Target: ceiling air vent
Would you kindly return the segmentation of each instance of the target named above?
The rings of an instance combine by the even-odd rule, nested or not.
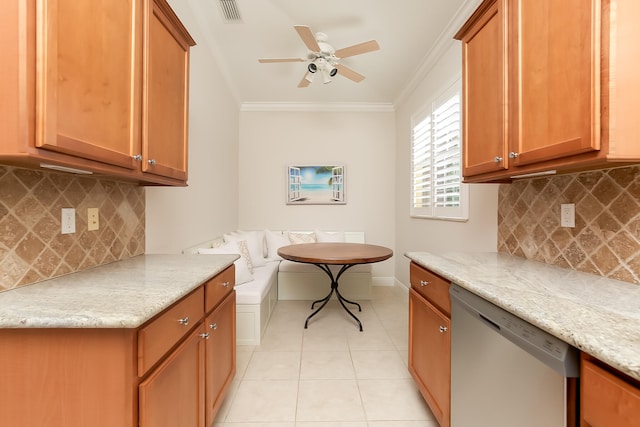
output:
[[[238,23],[242,21],[236,0],[219,0],[219,4],[225,21],[229,23]]]

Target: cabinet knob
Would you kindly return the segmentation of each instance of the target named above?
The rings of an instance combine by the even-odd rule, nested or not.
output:
[[[420,280],[420,286],[426,286],[430,284],[430,282],[428,281]]]
[[[202,333],[198,335],[200,336],[200,337],[205,339],[209,339],[210,334],[208,333]]]
[[[503,158],[499,156],[495,156],[497,157],[494,157],[494,162],[497,163],[501,163],[503,160]]]
[[[182,325],[188,325],[189,323],[189,317],[187,316],[178,320],[178,323]]]
[[[142,159],[142,155],[140,154],[136,154],[138,155],[134,155],[133,158],[136,161],[141,161]]]
[[[519,153],[515,152],[510,152],[509,154],[509,158],[514,159],[519,157]]]
[[[230,282],[229,281],[225,281],[223,284],[224,287],[228,287],[230,286]]]
[[[449,329],[445,326],[440,326],[439,329],[440,333],[444,333]]]
[[[153,165],[152,166],[156,164],[156,160],[154,159],[150,159],[147,161],[149,165]]]
[[[210,323],[209,325],[210,329],[214,329],[213,330],[217,329],[217,323]]]

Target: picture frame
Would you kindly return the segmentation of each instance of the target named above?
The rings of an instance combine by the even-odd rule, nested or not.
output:
[[[328,165],[291,165],[287,166],[287,197],[286,204],[291,205],[337,205],[346,204],[346,181],[345,166],[341,164],[330,164]]]

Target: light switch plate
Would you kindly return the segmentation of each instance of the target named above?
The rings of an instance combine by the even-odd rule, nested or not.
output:
[[[89,231],[99,230],[99,209],[97,208],[88,208],[87,213],[88,232]]]
[[[561,204],[561,227],[575,228],[575,204]]]
[[[76,232],[75,225],[75,208],[62,208],[61,217],[61,234],[72,234]]]

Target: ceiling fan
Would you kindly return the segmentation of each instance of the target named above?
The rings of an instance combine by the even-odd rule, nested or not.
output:
[[[381,49],[376,41],[372,40],[336,50],[331,45],[327,43],[328,38],[326,34],[319,32],[315,34],[311,31],[310,27],[303,25],[293,26],[308,50],[306,58],[264,58],[257,60],[261,63],[292,62],[309,62],[306,73],[298,85],[299,88],[307,87],[313,80],[316,73],[319,72],[323,75],[323,82],[327,83],[331,82],[331,77],[339,74],[355,82],[360,82],[366,77],[349,68],[339,62],[341,59],[374,51]]]

